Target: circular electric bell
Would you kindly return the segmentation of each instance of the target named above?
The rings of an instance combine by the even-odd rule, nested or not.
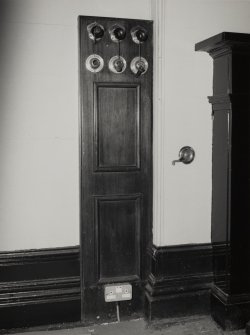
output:
[[[131,60],[130,68],[131,70],[135,75],[137,77],[146,73],[148,69],[148,63],[146,59],[138,56],[138,57],[133,58],[132,62]]]
[[[98,22],[94,22],[90,24],[87,27],[88,34],[90,39],[94,41],[99,41],[104,35],[104,27],[100,24],[96,23]]]
[[[126,60],[121,56],[116,55],[111,58],[108,65],[111,72],[112,71],[114,73],[119,74],[124,72],[126,68]]]
[[[103,69],[104,65],[104,61],[102,57],[96,54],[93,54],[87,57],[85,64],[87,69],[91,72],[95,73],[99,72]]]
[[[119,25],[115,24],[109,30],[110,36],[112,41],[118,43],[125,39],[126,35],[126,31],[125,28]]]
[[[146,29],[142,27],[138,26],[137,26],[131,29],[131,36],[133,41],[137,44],[141,44],[145,42],[148,38],[148,33]]]

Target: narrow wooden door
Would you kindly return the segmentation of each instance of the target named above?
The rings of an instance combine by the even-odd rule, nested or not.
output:
[[[81,16],[79,20],[80,52],[80,90],[81,144],[80,148],[81,170],[81,255],[82,277],[82,319],[96,318],[101,320],[113,315],[115,308],[114,304],[104,302],[103,286],[108,283],[127,282],[133,285],[133,301],[121,303],[121,308],[126,309],[126,313],[138,311],[142,307],[143,293],[143,286],[149,270],[147,251],[152,239],[152,194],[152,21],[91,17]],[[141,40],[140,37],[137,33],[141,28]],[[115,31],[117,27],[124,31],[120,31]],[[140,69],[142,59],[144,63]]]

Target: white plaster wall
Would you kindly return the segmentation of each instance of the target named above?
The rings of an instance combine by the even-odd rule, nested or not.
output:
[[[1,31],[0,36],[0,186],[0,250],[12,250],[36,248],[56,247],[79,244],[79,201],[78,118],[78,40],[77,19],[78,15],[112,16],[145,19],[150,19],[151,11],[150,0],[109,0],[0,0]]]
[[[0,0],[1,31],[0,38],[0,226],[0,250],[9,250],[66,246],[79,244],[78,107],[78,72],[77,15],[108,16],[147,19],[151,18],[151,0],[98,0]],[[206,53],[194,53],[195,43],[222,31],[250,32],[250,1],[232,0],[152,0],[160,9],[162,26],[156,29],[162,34],[161,46],[156,48],[158,65],[163,63],[157,71],[155,80],[154,141],[154,244],[167,245],[210,242],[211,186],[211,139],[212,129],[209,105],[205,96],[212,94],[212,61]],[[192,145],[196,151],[196,160],[189,166],[180,165],[172,166],[171,161],[177,157],[179,149],[184,145]]]
[[[157,19],[156,30],[159,36],[156,40],[155,57],[157,61],[155,65],[155,72],[154,145],[154,244],[159,245],[173,245],[178,244],[210,242],[211,226],[211,153],[212,129],[211,110],[206,97],[212,94],[212,59],[208,54],[194,51],[194,44],[223,31],[250,33],[250,1],[232,0],[152,0],[153,16]],[[192,146],[196,152],[196,157],[193,163],[189,165],[179,164],[172,166],[171,161],[178,157],[179,149],[186,144]],[[162,23],[158,27],[158,22]]]

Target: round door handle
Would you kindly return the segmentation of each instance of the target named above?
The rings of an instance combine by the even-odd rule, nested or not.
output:
[[[172,161],[172,165],[174,165],[179,162],[181,162],[185,164],[189,164],[194,160],[195,156],[195,152],[193,148],[189,146],[185,146],[181,148],[179,152],[179,158],[178,160],[174,160]]]

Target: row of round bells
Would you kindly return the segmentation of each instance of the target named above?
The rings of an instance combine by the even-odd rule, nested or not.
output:
[[[130,68],[133,73],[138,77],[141,75],[146,73],[148,69],[148,63],[146,59],[138,56],[138,57],[133,58],[133,59],[130,64]],[[104,61],[102,57],[96,54],[94,54],[89,56],[86,60],[86,68],[90,71],[94,73],[100,72],[103,69],[104,65]],[[108,65],[110,71],[117,74],[122,73],[124,72],[127,66],[126,60],[121,56],[116,55],[111,58]]]
[[[89,38],[95,41],[101,40],[103,36],[105,31],[103,26],[102,25],[95,22],[93,22],[87,26],[87,30],[89,35]],[[137,27],[132,28],[130,32],[133,41],[138,44],[144,43],[148,38],[148,34],[145,28],[139,26],[135,26]],[[109,33],[112,41],[117,43],[125,39],[126,35],[126,31],[125,28],[119,25],[115,24],[109,29]]]

